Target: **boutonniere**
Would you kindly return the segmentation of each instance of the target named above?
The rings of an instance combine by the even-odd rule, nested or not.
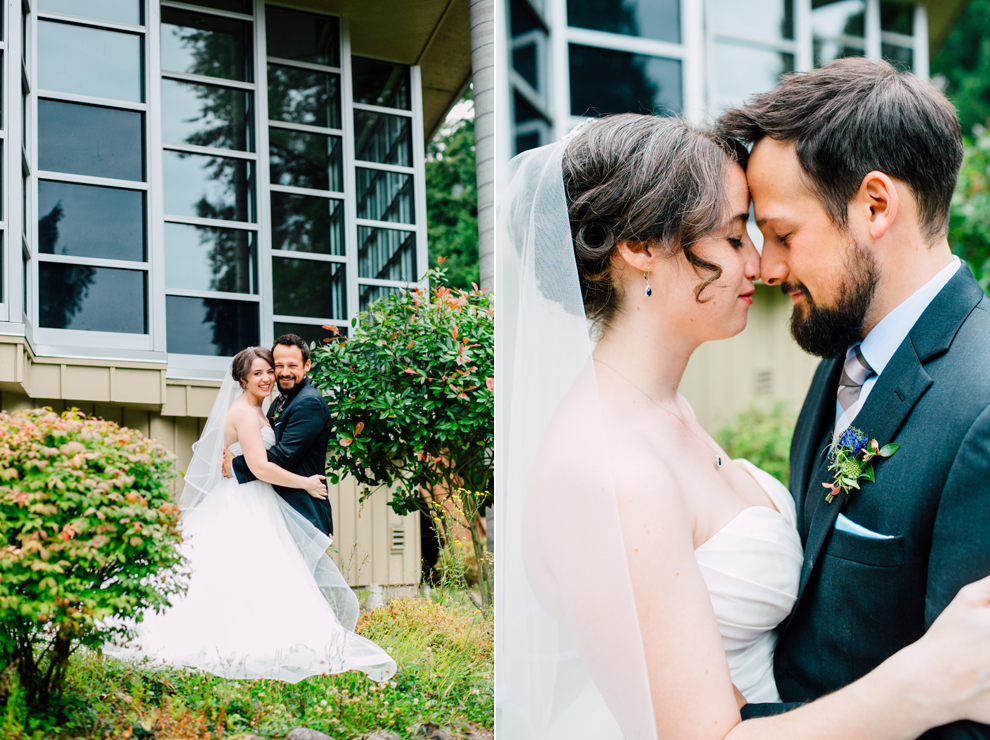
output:
[[[850,494],[850,489],[861,489],[858,480],[863,479],[874,482],[873,458],[890,458],[901,446],[893,443],[881,447],[876,439],[868,440],[865,434],[857,429],[849,427],[839,437],[829,451],[830,464],[829,469],[835,471],[835,477],[832,483],[822,483],[823,487],[830,489],[825,502],[830,503],[840,493]]]
[[[277,422],[282,413],[283,408],[278,408],[273,414],[273,420]]]

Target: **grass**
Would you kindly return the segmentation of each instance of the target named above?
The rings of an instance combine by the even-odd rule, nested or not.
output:
[[[239,681],[224,679],[202,672],[120,661],[91,652],[79,652],[72,660],[66,692],[53,716],[17,718],[4,722],[7,737],[95,740],[109,738],[216,740],[250,734],[279,739],[298,726],[306,726],[343,740],[376,730],[387,730],[409,739],[418,723],[435,722],[458,734],[467,734],[472,726],[492,730],[494,721],[493,617],[450,599],[442,603],[418,597],[395,600],[363,616],[356,630],[389,651],[398,664],[398,674],[390,681],[379,685],[354,672],[330,676],[316,676],[294,685],[270,680]]]

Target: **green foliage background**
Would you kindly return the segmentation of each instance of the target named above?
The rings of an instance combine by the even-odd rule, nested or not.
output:
[[[754,405],[739,413],[735,418],[720,429],[715,436],[716,440],[732,458],[743,458],[772,475],[784,484],[788,486],[790,445],[796,418],[787,402],[779,401],[770,409]]]
[[[963,13],[932,60],[930,72],[934,79],[940,74],[947,80],[946,92],[958,110],[963,134],[968,137],[973,135],[974,126],[986,126],[990,113],[990,0],[971,0]]]

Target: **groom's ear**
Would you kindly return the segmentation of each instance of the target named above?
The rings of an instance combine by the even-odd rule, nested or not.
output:
[[[872,171],[864,177],[856,197],[855,202],[866,222],[870,234],[874,240],[879,240],[885,235],[897,216],[900,206],[900,200],[898,191],[894,182],[888,175],[878,171]]]

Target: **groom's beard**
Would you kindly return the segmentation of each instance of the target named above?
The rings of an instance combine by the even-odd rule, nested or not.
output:
[[[865,246],[854,243],[848,253],[845,266],[846,273],[835,306],[825,307],[817,305],[803,284],[784,283],[781,287],[785,295],[799,289],[804,293],[807,305],[804,311],[800,305],[795,305],[790,322],[792,336],[799,346],[808,353],[824,358],[831,358],[846,354],[848,347],[862,339],[862,331],[866,315],[871,305],[879,277],[879,270],[872,252]]]

